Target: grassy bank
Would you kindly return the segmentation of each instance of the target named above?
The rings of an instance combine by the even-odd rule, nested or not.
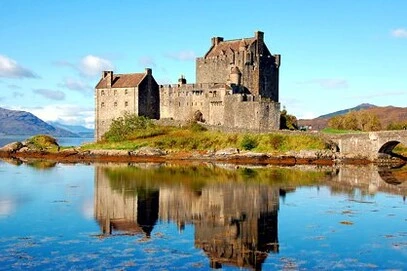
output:
[[[243,133],[225,133],[213,131],[209,131],[195,123],[182,127],[171,127],[152,125],[153,124],[143,125],[143,129],[136,129],[124,136],[122,132],[120,136],[113,134],[107,134],[107,136],[103,141],[83,146],[84,149],[118,149],[133,150],[145,146],[163,149],[173,151],[185,151],[218,150],[228,148],[237,148],[243,150],[249,150],[258,152],[277,153],[285,152],[291,150],[299,151],[302,150],[321,150],[327,147],[323,139],[317,136],[304,133],[269,133],[265,134]]]

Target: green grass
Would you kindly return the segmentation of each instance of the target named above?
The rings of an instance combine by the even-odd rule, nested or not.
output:
[[[214,131],[208,131],[196,125],[189,125],[183,128],[173,127],[162,127],[158,126],[130,133],[130,137],[122,141],[107,141],[107,140],[82,146],[82,149],[106,149],[133,150],[145,146],[159,148],[170,151],[217,150],[228,148],[238,148],[238,149],[272,153],[285,152],[291,150],[318,150],[325,149],[326,145],[323,139],[315,135],[297,133],[293,134],[277,133],[253,134],[255,133],[225,133]],[[151,131],[160,131],[155,134]]]

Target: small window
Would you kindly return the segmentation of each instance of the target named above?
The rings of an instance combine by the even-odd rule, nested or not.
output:
[[[127,107],[128,106],[128,102],[126,100],[125,102],[125,106]]]
[[[101,90],[101,95],[104,96],[105,94],[104,90]]]
[[[117,90],[115,88],[114,93],[114,95],[117,95]]]
[[[101,107],[104,107],[105,105],[105,103],[103,101],[101,104]]]
[[[117,102],[114,102],[114,106],[117,107]]]
[[[125,90],[125,95],[129,94],[128,93],[128,90],[126,88]]]

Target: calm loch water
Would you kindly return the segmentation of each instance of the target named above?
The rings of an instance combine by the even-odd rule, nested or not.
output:
[[[371,166],[361,168],[350,166],[338,168],[292,167],[242,167],[206,164],[196,165],[121,164],[71,165],[42,161],[23,163],[13,160],[0,160],[0,270],[107,270],[206,270],[217,268],[228,270],[367,270],[403,270],[407,268],[407,169],[384,169]]]

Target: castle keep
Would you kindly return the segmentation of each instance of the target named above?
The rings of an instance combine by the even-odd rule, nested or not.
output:
[[[96,87],[96,122],[95,136],[98,141],[108,129],[113,119],[122,116],[124,112],[135,113],[141,116],[158,119],[172,119],[182,121],[193,119],[212,125],[256,131],[266,131],[279,129],[280,110],[279,97],[279,79],[280,55],[272,55],[264,42],[264,33],[257,31],[254,37],[226,41],[220,37],[214,37],[210,48],[204,56],[196,59],[196,84],[187,84],[187,80],[182,76],[175,85],[158,86],[153,77],[150,69],[146,69],[146,74],[123,74],[113,75],[113,71],[105,71]]]

